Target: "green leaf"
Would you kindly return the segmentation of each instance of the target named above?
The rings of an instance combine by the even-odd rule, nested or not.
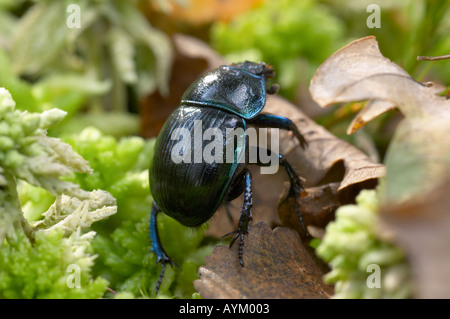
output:
[[[31,7],[24,16],[20,19],[12,45],[13,66],[14,72],[18,74],[25,73],[35,74],[40,72],[57,58],[59,53],[63,47],[70,30],[66,25],[65,15],[66,9],[65,1],[57,1],[53,2],[38,3]]]
[[[113,67],[115,68],[115,72],[119,75],[122,81],[127,84],[135,84],[137,80],[136,68],[134,58],[135,53],[134,50],[134,44],[131,37],[127,34],[118,28],[113,28],[109,33],[107,37],[110,50],[112,57]]]
[[[141,45],[146,49],[148,59],[152,59],[155,68],[156,84],[162,94],[168,94],[168,84],[172,59],[172,49],[170,41],[166,35],[155,28],[154,29],[134,5],[126,1],[120,0],[115,0],[116,12],[111,10],[107,12],[111,20],[122,29],[126,31],[133,38],[136,43]],[[143,88],[138,94],[149,93],[149,88]],[[144,65],[149,64],[144,62]]]

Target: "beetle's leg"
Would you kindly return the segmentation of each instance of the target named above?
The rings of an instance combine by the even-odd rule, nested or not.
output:
[[[252,214],[251,210],[253,206],[252,193],[252,181],[251,174],[249,170],[245,169],[243,172],[243,178],[242,183],[245,185],[244,190],[244,195],[242,211],[240,217],[237,230],[223,236],[224,237],[234,234],[230,244],[230,249],[235,242],[239,237],[239,245],[238,250],[239,262],[242,267],[244,266],[243,256],[244,238],[247,233],[248,235],[248,228],[249,224],[252,219]]]
[[[224,198],[224,205],[229,219],[232,225],[233,224],[234,226],[234,222],[232,214],[230,208],[231,202],[238,197],[243,193],[245,188],[244,177],[245,170],[238,174],[234,179],[233,177],[233,179],[226,194]]]
[[[280,116],[269,114],[265,114],[263,113],[254,118],[250,120],[246,120],[248,124],[250,124],[258,127],[273,128],[277,128],[287,130],[293,132],[293,133],[299,141],[302,148],[305,148],[308,144],[305,138],[300,132],[297,127],[290,119]]]
[[[290,182],[290,188],[288,194],[288,199],[290,197],[294,199],[295,210],[300,222],[303,231],[306,236],[308,235],[303,219],[303,216],[298,203],[297,200],[300,196],[304,188],[301,180],[285,157],[270,150],[265,149],[257,146],[258,159],[257,164],[261,166],[266,166],[272,163],[263,163],[260,159],[259,155],[263,152],[269,153],[271,158],[278,158],[279,164],[283,166],[289,178]]]
[[[169,264],[172,266],[177,266],[168,256],[164,250],[160,241],[158,232],[157,227],[157,214],[162,211],[155,202],[153,202],[150,220],[150,230],[151,246],[151,250],[156,254],[157,258],[157,263],[161,263],[161,271],[156,287],[156,294],[157,294],[164,275],[166,265]]]
[[[303,216],[301,211],[297,200],[300,196],[304,188],[301,180],[287,160],[283,155],[279,154],[278,155],[280,163],[284,168],[290,180],[290,188],[288,193],[288,197],[292,197],[294,200],[295,210],[300,222],[303,231],[306,237],[308,235],[303,219]]]

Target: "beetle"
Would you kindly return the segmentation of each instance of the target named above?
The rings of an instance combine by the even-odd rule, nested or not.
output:
[[[157,262],[161,264],[161,273],[155,288],[157,293],[162,281],[166,265],[176,266],[163,248],[158,234],[157,223],[157,215],[162,212],[188,227],[197,227],[208,221],[214,214],[222,203],[228,203],[243,194],[243,204],[237,230],[227,235],[233,235],[230,246],[239,238],[238,257],[240,265],[244,267],[243,252],[244,240],[249,224],[252,219],[252,177],[249,168],[249,149],[248,138],[245,134],[248,125],[259,127],[284,129],[292,132],[303,148],[307,147],[307,142],[294,123],[288,118],[261,112],[266,102],[266,94],[274,94],[278,92],[279,85],[275,84],[269,86],[268,81],[275,76],[271,66],[262,62],[246,62],[224,65],[203,75],[190,86],[184,93],[179,107],[171,113],[162,128],[156,140],[153,159],[149,175],[149,180],[153,201],[150,219],[150,228],[151,250],[156,254]],[[244,133],[232,138],[218,139],[221,144],[215,152],[221,151],[223,158],[226,149],[232,156],[226,161],[192,161],[192,153],[194,158],[202,154],[206,146],[195,147],[195,141],[176,133],[182,131],[194,135],[202,136],[211,126],[222,132],[232,132],[237,130]],[[297,198],[303,189],[302,182],[292,167],[283,155],[271,153],[284,168],[290,180],[290,187],[288,195]],[[301,212],[295,199],[296,210],[303,230],[307,235]],[[258,159],[255,164],[262,165],[267,164]],[[240,138],[242,143],[233,143]],[[201,120],[202,126],[197,125]]]

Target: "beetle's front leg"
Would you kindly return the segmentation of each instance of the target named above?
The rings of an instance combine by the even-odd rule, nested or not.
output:
[[[252,194],[252,181],[251,174],[249,170],[245,169],[242,182],[244,183],[244,195],[242,211],[240,217],[237,230],[225,235],[224,237],[234,234],[234,235],[230,244],[230,249],[235,242],[239,237],[239,245],[238,250],[239,262],[242,267],[244,266],[243,255],[244,239],[246,234],[248,234],[248,228],[249,224],[252,219],[252,209],[253,205]]]
[[[251,120],[247,120],[247,123],[258,127],[271,128],[277,128],[290,131],[294,134],[299,141],[302,148],[306,148],[308,144],[304,136],[300,132],[297,127],[290,119],[280,116],[269,114],[261,114]]]
[[[156,294],[157,294],[164,275],[166,265],[169,264],[172,266],[177,266],[169,257],[164,250],[160,241],[158,232],[157,227],[157,214],[162,211],[154,201],[153,201],[151,214],[150,219],[150,229],[151,247],[151,251],[155,253],[157,257],[157,263],[160,263],[162,268],[156,287]]]

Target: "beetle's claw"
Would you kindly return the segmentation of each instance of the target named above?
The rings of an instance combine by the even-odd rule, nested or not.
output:
[[[308,148],[308,143],[303,134],[301,133],[300,132],[296,126],[292,131],[292,132],[299,142],[302,149],[306,149],[307,146]]]
[[[160,263],[162,268],[161,269],[160,275],[158,279],[158,281],[156,285],[156,295],[157,295],[163,278],[164,276],[166,265],[169,264],[173,267],[175,266],[180,269],[182,269],[165,254],[157,258],[157,263]]]
[[[243,266],[244,268],[243,253],[244,241],[245,235],[249,234],[247,229],[238,228],[238,229],[227,234],[221,237],[223,238],[227,237],[234,234],[234,235],[230,243],[229,248],[231,249],[236,240],[239,238],[239,245],[238,250],[239,262],[242,268]]]

